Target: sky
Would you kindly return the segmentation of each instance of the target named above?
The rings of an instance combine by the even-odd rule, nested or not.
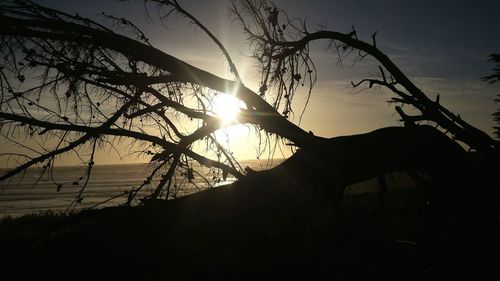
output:
[[[372,33],[377,32],[377,46],[390,57],[411,80],[431,98],[439,94],[443,105],[474,125],[492,135],[493,122],[491,115],[497,107],[493,102],[496,94],[500,94],[500,87],[483,82],[479,78],[490,74],[493,65],[486,60],[490,53],[500,53],[500,0],[475,1],[421,0],[417,1],[401,0],[331,0],[327,1],[311,0],[276,0],[277,6],[284,9],[292,17],[306,18],[311,31],[320,26],[330,30],[349,32],[354,26],[360,39],[370,41]],[[336,56],[326,50],[326,42],[316,42],[310,54],[318,67],[319,77],[300,127],[325,137],[332,137],[372,131],[380,127],[400,125],[394,106],[386,102],[391,96],[380,90],[357,91],[350,88],[350,82],[368,77],[377,72],[377,64],[369,59],[355,65],[349,64],[339,67]],[[205,34],[182,18],[173,18],[163,27],[153,13],[148,19],[141,1],[95,0],[38,0],[37,3],[68,12],[106,22],[95,15],[103,11],[109,14],[128,18],[145,31],[154,46],[191,64],[224,77],[229,77],[228,68],[221,53]],[[231,20],[228,9],[229,3],[224,0],[178,0],[182,5],[209,28],[229,50],[246,85],[257,92],[258,86],[258,75],[250,58],[245,36],[240,27]],[[255,140],[240,130],[233,139],[231,145],[239,159],[256,158]],[[103,153],[98,158],[97,163],[107,164],[119,162],[118,157]],[[306,95],[298,95],[295,108],[299,113]],[[138,160],[124,160],[133,162]]]

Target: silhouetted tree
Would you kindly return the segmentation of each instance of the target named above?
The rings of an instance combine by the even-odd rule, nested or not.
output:
[[[500,54],[491,54],[489,57],[489,61],[494,63],[497,65],[496,66],[493,70],[495,73],[491,75],[483,77],[483,80],[493,84],[499,81],[500,81]],[[500,110],[498,110],[493,114],[494,120],[495,122],[500,125]],[[500,138],[500,126],[494,126],[495,131],[494,132],[497,138]],[[495,102],[498,103],[500,102],[500,95],[497,95],[498,99],[495,99]]]
[[[152,171],[142,185],[130,191],[129,201],[156,176],[160,177],[151,198],[174,198],[179,191],[176,183],[181,177],[190,181],[197,172],[193,167],[193,162],[212,168],[216,176],[205,177],[208,187],[230,174],[238,178],[246,177],[244,172],[228,150],[215,137],[214,132],[227,124],[212,110],[213,96],[230,92],[244,103],[234,123],[252,124],[268,135],[275,135],[299,148],[320,147],[328,151],[329,140],[309,133],[290,121],[294,96],[299,85],[308,85],[310,97],[316,78],[316,69],[309,53],[309,44],[316,40],[328,40],[340,60],[352,54],[358,61],[369,55],[379,62],[380,77],[360,80],[352,83],[353,87],[380,85],[391,90],[396,95],[391,99],[406,126],[433,123],[460,142],[485,156],[498,148],[498,143],[485,133],[469,124],[440,104],[439,97],[432,101],[376,46],[376,32],[369,43],[359,39],[355,29],[346,33],[322,30],[309,32],[303,20],[291,19],[271,2],[245,0],[232,2],[232,13],[247,35],[262,76],[259,92],[255,92],[246,87],[227,50],[207,28],[175,1],[153,0],[162,20],[175,13],[186,17],[205,32],[221,50],[229,64],[234,80],[225,79],[191,65],[152,46],[144,33],[127,19],[107,16],[115,25],[126,31],[124,35],[92,20],[47,8],[30,1],[3,1],[0,7],[1,87],[0,114],[3,137],[20,145],[40,144],[40,148],[26,147],[30,152],[26,154],[9,153],[20,164],[0,177],[2,182],[34,165],[41,165],[47,172],[51,170],[58,155],[74,151],[86,157],[87,174],[79,180],[86,180],[76,201],[80,200],[91,172],[96,149],[127,138],[140,148],[140,153],[151,155]],[[421,115],[408,115],[402,110],[403,105],[413,106]],[[193,150],[194,144],[205,144],[207,155],[201,155]],[[336,159],[323,159],[326,164]],[[32,141],[23,143],[23,137]]]

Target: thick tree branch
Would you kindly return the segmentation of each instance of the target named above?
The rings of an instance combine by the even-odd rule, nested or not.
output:
[[[499,143],[483,132],[468,123],[449,111],[440,104],[429,99],[391,60],[374,45],[361,41],[349,34],[330,31],[318,31],[318,32],[307,34],[299,40],[293,41],[277,41],[273,39],[266,38],[271,45],[278,46],[284,48],[281,52],[273,56],[273,59],[279,59],[293,55],[303,49],[312,41],[323,39],[336,40],[343,43],[350,48],[357,49],[370,55],[376,59],[387,69],[394,79],[395,83],[382,82],[377,80],[365,79],[371,84],[377,84],[385,86],[392,90],[412,105],[421,110],[426,119],[434,121],[452,134],[458,140],[462,141],[471,147],[481,152],[488,153],[499,148]],[[408,92],[411,98],[401,92],[393,87],[396,83],[405,88]]]
[[[72,23],[59,21],[18,19],[1,15],[0,34],[8,36],[14,36],[71,42],[82,44],[97,45],[119,52],[125,55],[144,62],[175,75],[179,80],[198,84],[220,92],[231,93],[246,103],[248,108],[255,109],[255,114],[251,117],[261,124],[262,128],[270,132],[275,133],[294,142],[299,146],[309,145],[314,139],[305,131],[282,117],[275,109],[256,94],[238,81],[232,81],[224,79],[188,64],[155,48],[121,35],[94,29]],[[39,31],[41,30],[56,30],[59,32]]]

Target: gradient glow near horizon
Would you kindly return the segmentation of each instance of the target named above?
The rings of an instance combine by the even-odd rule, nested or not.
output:
[[[493,101],[500,92],[500,86],[482,82],[480,78],[492,72],[493,64],[487,62],[487,56],[492,53],[500,53],[500,1],[464,1],[354,0],[318,1],[289,0],[276,2],[279,7],[287,11],[290,17],[306,18],[311,32],[322,25],[331,30],[350,32],[355,25],[359,39],[371,41],[371,34],[377,31],[377,46],[393,60],[407,76],[431,98],[440,95],[442,104],[472,124],[491,134],[493,123],[491,114],[498,108]],[[339,67],[336,55],[326,51],[327,42],[314,43],[311,55],[318,69],[318,81],[313,91],[310,102],[300,126],[306,130],[325,137],[331,137],[366,132],[385,126],[399,126],[398,117],[392,105],[386,103],[390,95],[380,90],[354,91],[349,83],[377,74],[377,65],[370,59],[353,66],[349,64]],[[173,17],[168,22],[168,29],[164,28],[154,14],[148,19],[142,1],[94,0],[63,1],[59,0],[41,0],[36,2],[53,8],[103,21],[97,14],[104,12],[129,19],[144,30],[155,47],[186,61],[191,64],[220,76],[231,78],[227,63],[221,53],[205,34],[181,17]],[[245,36],[240,27],[229,18],[229,1],[181,0],[181,4],[211,30],[228,49],[246,86],[256,91],[259,83],[259,77],[250,58]],[[223,135],[233,136],[230,146],[238,159],[255,159],[257,140],[248,127],[229,128]],[[122,159],[107,150],[96,156],[96,164],[143,162],[148,159]],[[305,90],[295,99],[296,124],[306,97]],[[236,111],[222,110],[223,117],[229,120]],[[59,164],[71,164],[75,159],[60,160]],[[228,100],[222,100],[222,107],[232,106]],[[287,156],[290,152],[285,152],[275,157]]]

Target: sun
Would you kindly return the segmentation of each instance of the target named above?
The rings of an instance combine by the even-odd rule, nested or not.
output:
[[[213,100],[213,112],[222,119],[223,125],[227,125],[235,121],[238,114],[242,105],[241,101],[231,95],[227,94],[220,94],[215,96]]]

